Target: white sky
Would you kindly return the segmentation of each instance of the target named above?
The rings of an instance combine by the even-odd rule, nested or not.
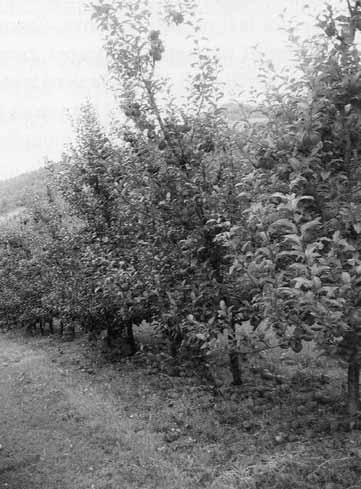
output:
[[[0,126],[0,180],[41,166],[45,157],[56,160],[60,155],[64,144],[72,136],[68,113],[76,114],[80,104],[90,97],[104,122],[112,106],[112,97],[105,87],[106,73],[106,64],[100,36],[84,7],[83,0],[0,0]],[[301,12],[302,0],[200,0],[206,33],[211,37],[212,44],[219,47],[224,67],[224,78],[230,86],[237,83],[244,88],[254,83],[256,72],[251,60],[251,47],[257,43],[277,63],[287,63],[288,54],[284,44],[284,37],[278,30],[279,21],[278,16],[285,6],[298,16]],[[180,36],[174,34],[165,59],[165,67],[178,89],[183,85],[186,58]],[[321,0],[310,0],[313,6]]]

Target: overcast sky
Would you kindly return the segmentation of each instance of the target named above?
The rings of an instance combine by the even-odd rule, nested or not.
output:
[[[105,87],[106,64],[101,45],[101,38],[91,20],[82,0],[0,0],[0,125],[0,180],[41,166],[45,157],[56,160],[60,155],[64,144],[72,136],[68,114],[76,114],[80,104],[88,98],[92,100],[104,122],[112,106],[112,97]],[[257,43],[278,63],[287,63],[288,53],[285,47],[284,37],[278,30],[280,13],[287,5],[294,14],[300,15],[302,0],[200,0],[206,34],[210,35],[212,44],[219,47],[224,67],[224,78],[230,86],[237,85],[247,87],[254,83],[256,73],[251,59],[251,47]],[[186,59],[180,37],[174,36],[165,56],[165,69],[171,76],[178,90],[183,84]]]

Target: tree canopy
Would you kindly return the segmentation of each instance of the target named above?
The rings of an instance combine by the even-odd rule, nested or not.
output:
[[[111,83],[121,114],[108,134],[102,127],[90,102],[81,107],[74,144],[65,152],[62,161],[48,165],[41,196],[26,202],[27,216],[2,225],[0,248],[0,306],[5,318],[23,324],[54,316],[69,324],[75,324],[92,335],[103,335],[109,346],[132,355],[137,349],[132,327],[144,321],[154,325],[170,343],[170,352],[176,357],[182,349],[193,349],[206,364],[209,353],[217,348],[219,336],[226,332],[228,339],[226,352],[235,385],[242,383],[242,363],[260,350],[277,346],[299,352],[305,342],[312,342],[323,352],[348,367],[350,415],[358,412],[361,339],[361,176],[359,165],[361,146],[361,68],[357,37],[361,24],[361,5],[349,2],[338,13],[327,3],[323,14],[315,20],[319,32],[304,40],[293,25],[286,27],[295,62],[293,73],[278,73],[270,62],[259,66],[265,89],[257,95],[257,117],[252,117],[253,103],[241,104],[242,120],[233,123],[218,77],[221,68],[219,59],[202,38],[194,0],[163,4],[162,20],[191,38],[193,49],[187,96],[181,102],[172,96],[168,81],[157,74],[166,46],[162,31],[152,28],[152,12],[146,0],[104,1],[91,2],[92,16],[103,36]],[[2,206],[4,212],[10,209],[6,196]],[[23,199],[15,199],[13,207],[24,205]]]

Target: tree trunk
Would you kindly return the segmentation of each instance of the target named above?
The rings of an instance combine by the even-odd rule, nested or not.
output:
[[[75,327],[73,323],[72,323],[65,325],[63,332],[63,337],[65,341],[73,341],[75,337]]]
[[[126,328],[127,337],[127,341],[130,347],[131,353],[131,355],[134,355],[136,353],[137,349],[137,347],[134,336],[133,325],[132,321],[129,321]]]
[[[232,384],[235,385],[241,385],[242,383],[242,379],[240,363],[239,354],[237,351],[231,351],[229,354],[230,368],[232,375],[233,381],[232,379]]]
[[[107,346],[110,350],[113,346],[114,335],[113,332],[113,325],[109,323],[106,329],[105,344],[106,348]]]
[[[240,355],[238,349],[237,341],[236,336],[236,329],[235,322],[232,317],[230,324],[230,328],[228,331],[228,339],[230,350],[229,354],[230,368],[231,373],[233,378],[232,383],[234,385],[242,385],[242,376],[240,362]]]
[[[354,418],[357,414],[360,408],[359,391],[360,369],[360,364],[354,362],[349,364],[348,369],[348,414]]]
[[[39,321],[39,327],[41,335],[42,336],[44,336],[45,332],[44,329],[45,323],[43,318],[40,318]]]
[[[169,349],[169,353],[171,357],[175,359],[178,355],[178,352],[180,347],[181,341],[177,338],[173,337],[169,337],[169,343],[168,341]]]
[[[30,323],[26,325],[26,333],[32,336],[36,335],[35,334],[36,328],[36,322],[30,322]]]
[[[49,332],[52,334],[54,334],[54,326],[53,317],[50,316],[48,319],[49,323]]]
[[[181,331],[180,328],[177,328],[173,320],[169,318],[167,321],[167,330],[166,334],[167,334],[169,353],[173,359],[176,359],[183,340],[183,336]]]

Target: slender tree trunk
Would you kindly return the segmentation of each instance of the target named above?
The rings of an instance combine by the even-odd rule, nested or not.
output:
[[[232,383],[234,385],[242,385],[242,373],[240,363],[240,355],[237,347],[236,330],[235,323],[232,318],[230,326],[230,330],[228,332],[228,338],[230,349],[229,358],[230,366],[230,370],[233,378]]]
[[[107,333],[106,334],[106,345],[108,348],[112,348],[113,346],[114,335],[113,332],[113,325],[108,323],[108,325],[106,329]]]
[[[233,380],[232,379],[232,384],[235,385],[241,385],[242,383],[242,377],[240,364],[239,353],[236,351],[231,351],[229,355],[230,367],[231,372]]]
[[[180,329],[176,327],[172,319],[168,319],[167,322],[167,336],[169,353],[173,359],[176,359],[178,355],[178,352],[182,343],[183,339],[183,337]]]
[[[39,321],[39,325],[41,336],[44,336],[44,330],[45,322],[43,318],[40,318]]]
[[[168,341],[169,347],[169,352],[172,358],[175,359],[177,358],[178,354],[182,341],[182,339],[177,336],[170,336]]]
[[[59,334],[62,338],[63,335],[64,329],[64,323],[62,319],[61,318],[59,325]]]
[[[64,329],[63,333],[63,337],[65,341],[73,341],[75,337],[75,328],[74,323],[71,322],[71,323],[67,325]]]
[[[53,317],[50,316],[48,319],[49,323],[49,332],[52,334],[54,334],[54,328]]]
[[[355,362],[351,362],[348,367],[348,413],[351,417],[355,417],[360,407],[360,400],[359,395],[360,387],[359,389],[360,373],[360,364]]]
[[[36,323],[30,322],[30,323],[26,325],[26,333],[32,336],[34,336],[36,328]]]
[[[130,347],[131,355],[133,355],[136,353],[137,349],[137,347],[134,336],[133,325],[132,321],[129,321],[126,328],[127,337],[127,341]]]

